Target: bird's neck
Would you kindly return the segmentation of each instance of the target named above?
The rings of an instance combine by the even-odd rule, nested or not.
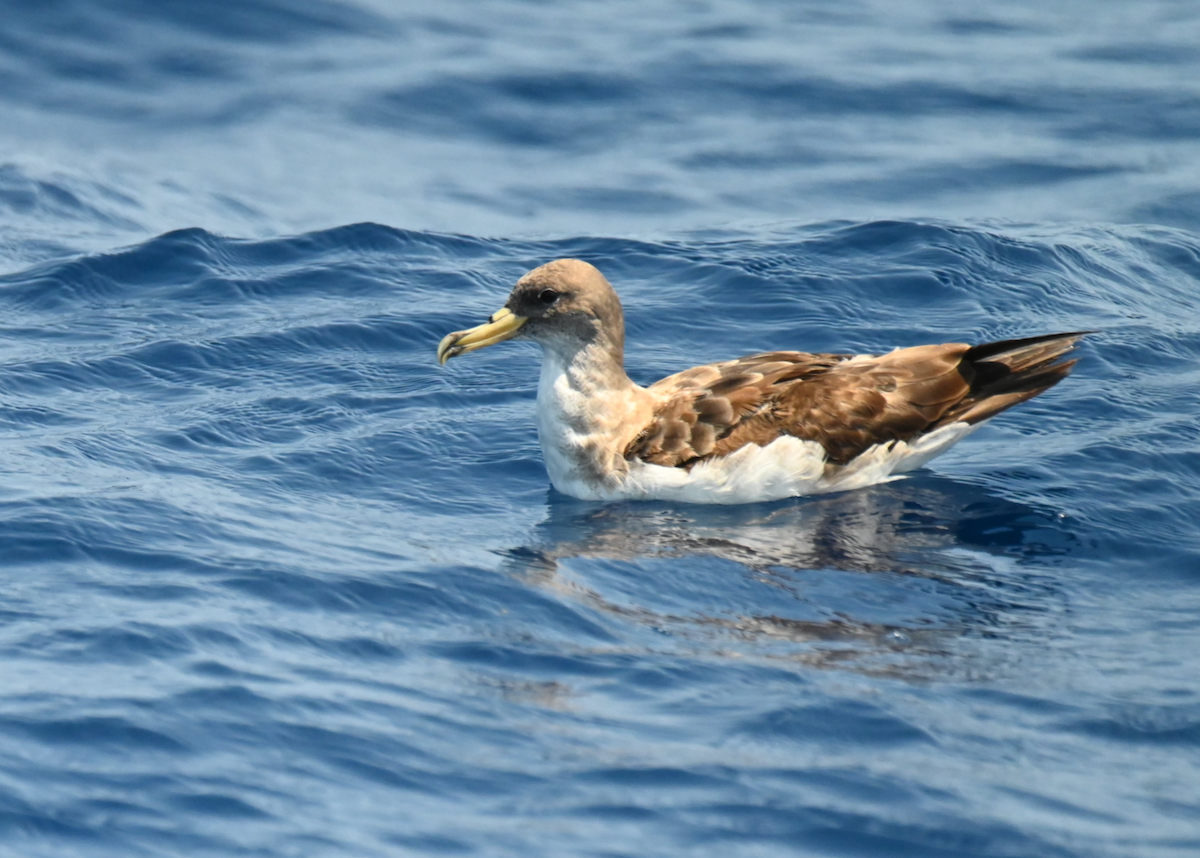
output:
[[[610,485],[624,477],[627,468],[623,455],[624,450],[652,415],[652,396],[633,382],[624,371],[621,350],[598,340],[575,349],[561,349],[545,343],[537,405],[539,437],[550,476],[557,489],[579,496],[579,484]]]

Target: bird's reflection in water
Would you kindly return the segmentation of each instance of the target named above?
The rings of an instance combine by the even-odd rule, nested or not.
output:
[[[938,653],[960,648],[962,639],[1046,633],[1062,610],[1062,595],[1054,583],[1055,568],[1078,541],[1058,514],[1000,498],[979,487],[925,474],[909,479],[841,494],[778,503],[728,507],[633,503],[599,506],[553,497],[548,520],[539,525],[530,544],[509,554],[510,567],[530,580],[599,611],[713,650],[743,656],[748,645],[757,653],[832,665],[874,656],[875,668],[891,673],[905,670],[887,658],[898,653]]]

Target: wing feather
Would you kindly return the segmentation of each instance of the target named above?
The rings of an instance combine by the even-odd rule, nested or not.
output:
[[[904,441],[951,421],[978,422],[1044,391],[1067,375],[1075,361],[1058,360],[1074,346],[1080,333],[1045,336],[976,346],[954,343],[906,348],[875,357],[776,351],[693,368],[663,379],[649,388],[661,401],[651,420],[625,450],[625,457],[673,467],[689,467],[707,458],[727,455],[749,444],[764,446],[784,434],[821,443],[831,464],[842,466],[873,445]]]

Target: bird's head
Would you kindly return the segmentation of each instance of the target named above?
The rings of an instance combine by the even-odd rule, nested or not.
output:
[[[439,344],[437,352],[439,362],[444,365],[450,358],[513,338],[535,340],[545,348],[570,354],[598,341],[619,355],[623,351],[624,329],[622,308],[614,290],[598,269],[588,263],[575,259],[560,259],[541,266],[529,272],[518,281],[505,304],[482,325],[449,334]]]

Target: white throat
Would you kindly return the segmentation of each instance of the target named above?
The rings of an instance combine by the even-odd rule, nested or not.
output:
[[[594,498],[608,497],[629,472],[623,454],[625,447],[649,420],[652,412],[650,395],[632,382],[624,372],[597,343],[566,355],[551,346],[544,346],[537,402],[538,433],[546,467],[552,483],[560,491],[577,497]]]

